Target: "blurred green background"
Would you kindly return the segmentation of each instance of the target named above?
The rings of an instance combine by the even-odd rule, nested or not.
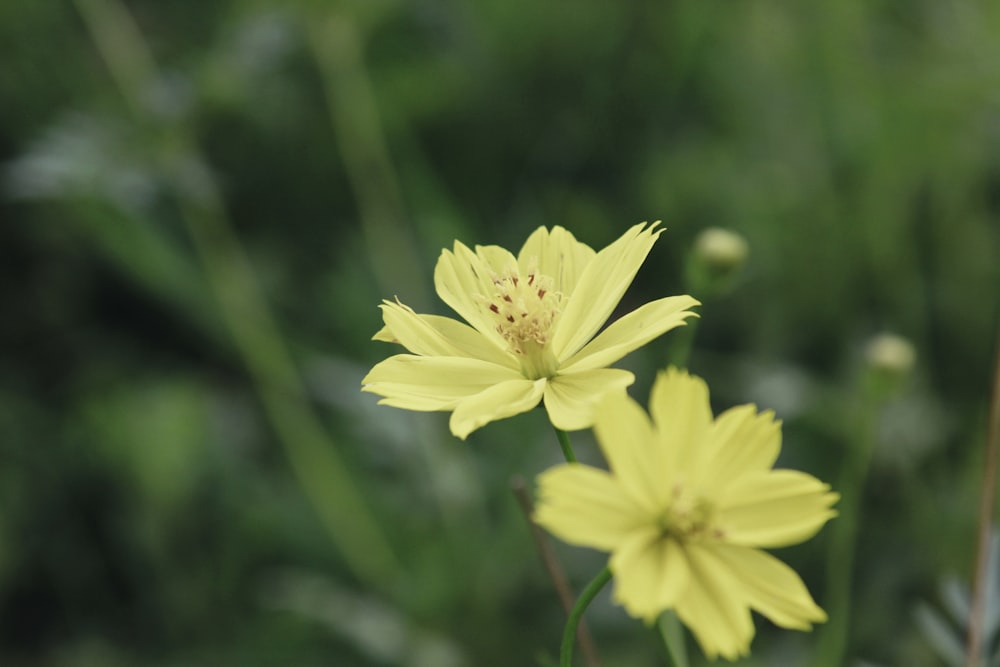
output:
[[[831,481],[859,510],[844,664],[947,665],[972,569],[988,395],[1000,300],[1000,3],[821,0],[815,2],[422,0],[154,2],[5,0],[0,6],[0,343],[0,664],[15,666],[314,665],[432,667],[543,665],[556,654],[563,618],[508,485],[512,474],[531,476],[559,460],[557,441],[538,412],[488,426],[462,444],[447,432],[447,416],[380,408],[358,389],[365,371],[395,350],[369,339],[380,326],[378,302],[396,295],[419,311],[447,313],[431,287],[434,261],[455,239],[517,248],[536,226],[560,224],[597,249],[638,221],[662,219],[667,228],[627,296],[623,307],[688,290],[705,302],[688,364],[711,385],[716,410],[752,400],[785,420],[783,463]],[[696,236],[708,226],[734,229],[750,243],[747,264],[723,294],[702,294],[686,280]],[[587,615],[606,665],[666,665],[657,638],[602,597]],[[778,631],[760,618],[750,665],[811,665],[825,635]],[[829,527],[807,545],[779,551],[829,610],[831,561],[841,562]],[[917,350],[914,367],[878,390],[864,350],[884,330],[906,337]],[[675,331],[622,362],[638,376],[632,394],[643,403],[653,377],[685,340]],[[577,588],[602,566],[601,554],[556,545]],[[872,451],[867,480],[841,483],[843,462]],[[599,456],[585,432],[575,438],[584,459]]]

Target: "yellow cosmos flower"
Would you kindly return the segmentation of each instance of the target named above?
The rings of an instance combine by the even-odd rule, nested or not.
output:
[[[450,428],[460,439],[489,422],[528,411],[543,400],[551,421],[558,429],[575,430],[591,426],[593,405],[605,392],[630,386],[635,376],[624,370],[606,368],[610,364],[696,314],[685,310],[700,303],[689,296],[674,296],[653,301],[624,316],[598,334],[627,289],[661,231],[642,222],[598,253],[561,227],[539,228],[530,236],[517,256],[498,246],[476,246],[474,251],[456,240],[453,251],[443,250],[433,275],[437,294],[469,324],[445,317],[419,314],[401,303],[386,301],[381,305],[385,326],[374,339],[402,344],[411,354],[398,354],[377,364],[363,380],[363,390],[384,397],[379,403],[418,411],[451,411]]]
[[[651,393],[650,420],[640,406],[622,393],[608,394],[597,411],[594,429],[611,472],[579,464],[562,464],[540,475],[536,521],[566,542],[612,552],[609,563],[615,581],[614,598],[632,615],[651,622],[663,611],[671,608],[694,633],[707,656],[734,659],[747,653],[754,631],[750,610],[754,609],[781,627],[804,630],[826,619],[795,571],[759,548],[792,545],[813,536],[835,513],[831,508],[839,496],[814,477],[794,470],[771,470],[780,449],[780,425],[770,412],[758,413],[752,404],[732,408],[713,420],[705,382],[673,368],[659,375]]]

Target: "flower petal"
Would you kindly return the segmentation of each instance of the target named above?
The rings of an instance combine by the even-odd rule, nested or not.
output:
[[[745,474],[770,470],[778,456],[781,442],[780,423],[773,418],[773,412],[767,411],[758,414],[756,406],[749,404],[731,408],[718,416],[709,431],[708,442],[711,473],[718,486],[723,487],[731,481]]]
[[[508,352],[496,346],[493,342],[471,327],[451,318],[433,315],[419,315],[410,308],[398,302],[384,301],[381,307],[386,327],[382,331],[388,331],[393,340],[401,344],[412,353],[423,356],[449,356],[479,359],[518,370],[520,365]]]
[[[622,489],[619,481],[606,472],[583,464],[563,464],[550,469],[538,476],[539,501],[534,517],[534,521],[562,540],[570,544],[612,551],[638,526],[648,521],[645,514],[637,511],[634,503]]]
[[[618,369],[597,369],[584,372],[559,375],[549,379],[544,394],[545,404],[550,420],[555,427],[564,430],[578,430],[586,428],[593,424],[596,405],[605,394],[611,391],[622,390],[634,382],[634,375],[630,372]]]
[[[658,446],[652,426],[644,410],[624,392],[614,392],[603,399],[595,413],[594,429],[598,442],[611,470],[621,482],[622,486],[638,503],[652,514],[662,511],[666,506],[672,484],[664,465],[665,453]]]
[[[668,454],[667,469],[672,473],[684,472],[690,477],[700,480],[706,451],[703,445],[712,422],[712,416],[707,385],[702,379],[675,368],[659,372],[651,391],[650,410],[660,442],[659,447]]]
[[[516,258],[507,250],[501,246],[493,245],[476,245],[475,248],[476,255],[482,260],[485,265],[489,267],[493,274],[500,275],[509,271],[513,271],[518,269],[518,263]]]
[[[493,280],[495,272],[482,258],[460,242],[456,240],[453,252],[446,249],[442,251],[435,268],[434,280],[437,293],[442,300],[477,330],[502,349],[506,349],[506,344],[495,329],[492,321],[484,312],[480,304],[481,299],[494,293]]]
[[[554,289],[565,297],[569,297],[575,289],[581,274],[596,254],[592,248],[576,240],[572,233],[559,226],[555,226],[551,231],[541,226],[529,236],[518,256],[518,263],[523,276],[531,269],[536,268],[541,273],[552,278],[555,283]]]
[[[458,357],[427,357],[405,354],[390,357],[375,365],[363,380],[362,391],[373,393],[384,397],[379,403],[412,410],[423,411],[448,410],[454,408],[461,400],[480,393],[491,386],[521,377],[519,373],[506,367],[480,360]]]
[[[463,440],[473,431],[490,422],[528,411],[538,404],[545,389],[546,379],[532,381],[520,377],[515,380],[510,380],[494,385],[475,395],[464,399],[457,405],[450,419],[450,427],[453,434]]]
[[[728,566],[711,557],[710,549],[690,543],[687,547],[691,573],[691,582],[676,604],[676,612],[681,621],[690,628],[709,659],[715,659],[718,655],[732,661],[749,652],[749,646],[755,632],[749,608],[741,596],[735,593],[739,588],[738,576],[729,571]]]
[[[624,607],[629,614],[651,623],[666,609],[673,607],[691,583],[690,570],[684,548],[672,539],[664,539],[654,525],[645,531],[637,532],[614,551],[609,564],[615,579],[613,599]]]
[[[609,317],[632,281],[656,239],[663,230],[653,231],[658,222],[644,230],[645,222],[634,226],[615,242],[603,249],[587,264],[582,273],[553,334],[552,346],[557,358],[564,359],[573,355],[589,341]]]
[[[383,326],[372,338],[372,340],[391,343],[397,343],[401,342],[397,339],[388,326]]]
[[[748,604],[776,624],[785,628],[801,630],[811,630],[811,624],[827,621],[826,614],[815,602],[799,576],[792,568],[769,554],[754,548],[721,545],[713,551],[713,555],[728,566],[737,576],[740,587]]]
[[[807,474],[791,470],[775,470],[742,477],[728,487],[724,496],[717,500],[715,522],[724,532],[727,543],[750,546],[773,547],[785,546],[801,542],[815,534],[837,512],[830,507],[840,498],[828,485]]]
[[[684,309],[699,305],[701,303],[688,295],[663,298],[646,304],[615,321],[575,354],[560,365],[561,370],[586,370],[608,366],[638,348],[673,328],[684,325],[687,317],[697,317],[697,314]]]

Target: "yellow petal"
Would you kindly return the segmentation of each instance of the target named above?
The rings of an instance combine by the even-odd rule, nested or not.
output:
[[[399,343],[399,341],[387,326],[383,326],[372,338],[372,340],[393,343]]]
[[[755,632],[749,608],[738,593],[738,581],[728,569],[718,565],[706,548],[690,543],[687,547],[691,573],[691,582],[676,604],[676,613],[681,620],[692,631],[707,657],[713,659],[720,656],[732,661],[748,653],[750,644]]]
[[[760,550],[744,547],[722,545],[712,550],[713,556],[735,573],[743,597],[751,607],[781,627],[800,630],[810,630],[812,623],[824,622],[827,618],[825,613],[815,602],[799,576],[794,570],[776,558]]]
[[[721,414],[710,427],[708,453],[710,472],[718,488],[723,488],[733,480],[745,474],[769,470],[773,465],[780,451],[781,438],[780,423],[773,418],[773,412],[768,411],[758,414],[755,405],[742,405],[730,409]]]
[[[552,278],[555,283],[554,289],[565,297],[569,297],[575,289],[580,276],[596,254],[592,248],[576,240],[573,234],[557,225],[550,231],[544,227],[540,227],[527,239],[518,256],[518,262],[522,275],[532,268],[532,261],[539,272]]]
[[[389,358],[375,365],[363,380],[362,391],[373,393],[385,397],[379,403],[419,411],[451,410],[463,399],[480,393],[490,386],[521,377],[517,371],[484,361],[457,357],[424,357],[406,354],[401,354]]]
[[[616,392],[605,397],[596,411],[594,427],[596,437],[610,468],[620,481],[623,487],[638,503],[652,514],[662,511],[666,506],[672,484],[671,472],[666,468],[665,454],[656,444],[656,438],[651,423],[640,406],[623,392]]]
[[[552,424],[557,428],[564,430],[579,430],[593,425],[595,405],[610,391],[620,391],[634,382],[634,375],[630,372],[618,369],[597,369],[590,371],[560,375],[549,379],[545,392],[545,406]]]
[[[632,281],[656,239],[662,230],[654,231],[658,222],[645,229],[645,222],[634,226],[616,241],[599,252],[585,267],[563,313],[557,323],[552,342],[553,349],[558,359],[566,359],[573,355],[589,341],[609,317]]]
[[[475,248],[476,255],[482,260],[485,265],[489,267],[493,274],[500,275],[508,271],[518,270],[518,263],[516,259],[508,250],[496,245],[476,245]]]
[[[703,467],[702,461],[706,453],[703,445],[712,421],[712,416],[707,385],[702,379],[673,368],[659,373],[651,391],[650,410],[659,438],[660,448],[668,454],[669,470],[694,474]]]
[[[539,501],[534,518],[537,523],[567,543],[611,551],[637,527],[648,521],[645,514],[637,511],[634,503],[622,489],[618,481],[605,471],[581,464],[563,464],[550,469],[538,476]]]
[[[727,488],[724,496],[717,499],[715,522],[724,531],[726,542],[740,545],[769,547],[786,546],[804,541],[813,535],[836,513],[831,507],[839,497],[828,485],[807,474],[791,470],[774,470],[741,477]]]
[[[488,423],[528,411],[539,403],[545,388],[546,380],[542,379],[533,381],[519,377],[490,387],[479,393],[464,399],[457,405],[450,419],[450,427],[453,434],[463,440],[473,431]]]
[[[494,270],[475,253],[457,240],[454,245],[454,251],[443,250],[435,267],[434,279],[436,291],[442,300],[477,330],[492,341],[497,346],[505,350],[506,344],[495,329],[492,320],[487,317],[480,305],[480,299],[492,295]]]
[[[386,327],[393,339],[412,353],[423,356],[444,356],[467,357],[479,359],[518,370],[520,365],[506,350],[498,347],[493,342],[471,327],[451,318],[432,315],[419,315],[408,307],[400,303],[385,301],[381,307]]]
[[[644,532],[636,532],[614,551],[609,564],[615,579],[613,599],[622,605],[630,615],[651,623],[665,610],[674,606],[677,600],[684,594],[691,582],[689,565],[683,548],[674,539],[664,539],[656,527],[652,526]]]
[[[608,366],[638,348],[673,328],[684,325],[686,317],[697,317],[696,313],[684,310],[701,304],[692,297],[686,295],[663,298],[646,304],[619,319],[610,325],[595,338],[570,358],[560,364],[560,368],[566,370],[586,370]]]

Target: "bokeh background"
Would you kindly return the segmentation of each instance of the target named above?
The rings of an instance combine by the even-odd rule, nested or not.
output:
[[[778,631],[760,618],[750,665],[848,664],[929,666],[958,664],[964,599],[972,574],[989,389],[1000,302],[1000,4],[973,0],[685,1],[359,0],[352,2],[5,0],[0,10],[0,664],[21,667],[284,665],[479,667],[554,664],[563,618],[509,485],[560,460],[555,438],[538,412],[485,427],[463,443],[448,434],[445,416],[377,407],[359,379],[393,347],[369,340],[380,325],[377,303],[397,295],[420,312],[448,312],[433,293],[432,269],[440,250],[458,240],[517,248],[534,227],[559,224],[598,249],[638,221],[662,219],[666,227],[623,306],[687,291],[704,300],[688,366],[709,381],[716,410],[753,400],[785,421],[783,463],[831,481],[857,511],[856,550],[836,546],[833,525],[805,545],[777,552],[800,572],[821,604],[836,607],[835,570],[855,551],[839,643],[826,628],[810,634]],[[656,636],[602,597],[587,616],[606,665],[668,665]],[[713,226],[743,235],[750,255],[724,290],[707,291],[690,270],[698,233]],[[638,376],[632,394],[644,403],[653,377],[687,342],[675,331],[622,362]],[[883,331],[906,338],[916,362],[873,371],[868,343]],[[558,556],[578,589],[603,564],[600,554],[557,545]],[[599,459],[585,432],[575,439],[583,458]],[[844,475],[845,461],[861,461],[867,475]]]

